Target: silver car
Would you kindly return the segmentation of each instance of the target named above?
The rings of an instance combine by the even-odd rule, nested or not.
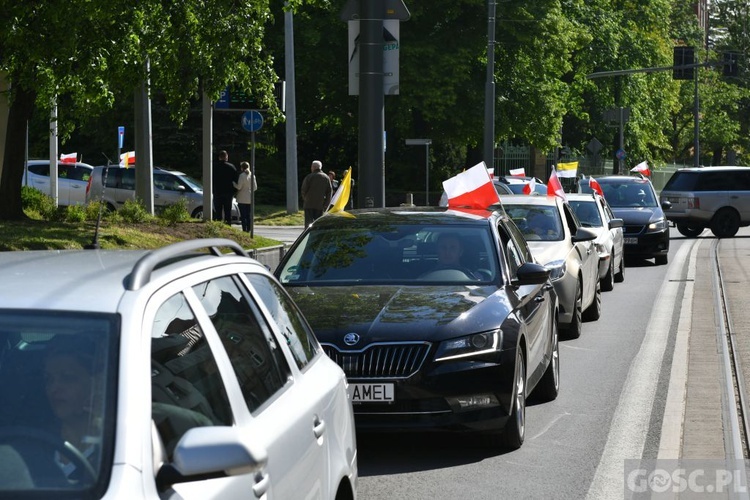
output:
[[[591,228],[599,234],[594,242],[599,258],[599,273],[602,291],[612,291],[615,283],[624,281],[624,257],[623,220],[615,217],[607,202],[601,195],[593,194],[568,194],[567,198],[583,227]]]
[[[170,205],[178,204],[183,199],[191,216],[199,219],[203,217],[203,186],[199,181],[182,172],[155,167],[153,173],[154,197],[154,207],[157,212]],[[135,199],[135,168],[125,168],[118,165],[94,167],[90,182],[86,194],[86,201],[102,200],[110,210],[119,210],[126,201]],[[232,215],[232,220],[239,220],[239,209],[235,199],[233,200]],[[106,185],[103,177],[106,169]]]
[[[71,163],[58,162],[58,205],[62,206],[75,205],[84,205],[86,201],[86,188],[94,167],[81,162]],[[22,180],[22,186],[29,186],[35,188],[45,194],[50,195],[50,160],[28,160]]]
[[[0,498],[181,498],[185,499],[282,498],[356,498],[357,456],[353,413],[344,372],[326,356],[300,310],[265,266],[250,258],[240,246],[229,239],[188,240],[156,250],[110,251],[101,250],[0,252],[0,402]]]
[[[601,313],[601,289],[599,277],[599,258],[594,244],[597,234],[590,229],[582,227],[570,205],[557,196],[529,196],[509,195],[500,197],[506,212],[516,224],[523,234],[533,255],[537,261],[551,269],[550,277],[559,298],[559,322],[571,338],[578,338],[581,333],[583,320],[597,320]]]

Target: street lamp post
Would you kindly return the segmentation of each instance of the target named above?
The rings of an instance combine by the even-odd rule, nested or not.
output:
[[[431,144],[431,139],[405,139],[405,145],[426,146],[426,201],[425,205],[428,206],[429,204],[429,147]]]

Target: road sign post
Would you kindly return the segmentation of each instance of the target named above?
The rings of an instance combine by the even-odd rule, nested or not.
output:
[[[251,197],[250,220],[250,237],[254,238],[254,216],[255,196],[252,187],[252,181],[255,177],[255,132],[261,129],[263,124],[263,116],[258,110],[251,110],[244,113],[242,117],[242,125],[243,129],[251,133],[251,170],[250,181]]]

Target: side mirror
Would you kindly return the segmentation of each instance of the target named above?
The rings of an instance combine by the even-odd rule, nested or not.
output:
[[[668,200],[663,200],[661,204],[661,208],[664,210],[670,210],[672,207],[672,203]]]
[[[612,229],[624,227],[624,223],[623,219],[617,218],[609,220],[609,229]]]
[[[590,241],[596,239],[597,235],[594,231],[586,228],[580,227],[572,237],[572,241],[575,243],[576,242]]]
[[[513,284],[518,286],[540,284],[546,283],[550,275],[550,269],[542,265],[536,263],[526,262],[518,269],[516,274],[517,278]]]

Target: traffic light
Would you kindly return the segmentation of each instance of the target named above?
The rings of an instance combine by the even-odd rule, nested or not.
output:
[[[694,77],[694,68],[679,68],[677,67],[693,64],[695,63],[695,55],[693,47],[679,46],[675,46],[673,54],[673,78],[675,80],[692,80]]]
[[[723,76],[728,77],[737,77],[739,74],[738,62],[739,56],[738,52],[723,52]]]

